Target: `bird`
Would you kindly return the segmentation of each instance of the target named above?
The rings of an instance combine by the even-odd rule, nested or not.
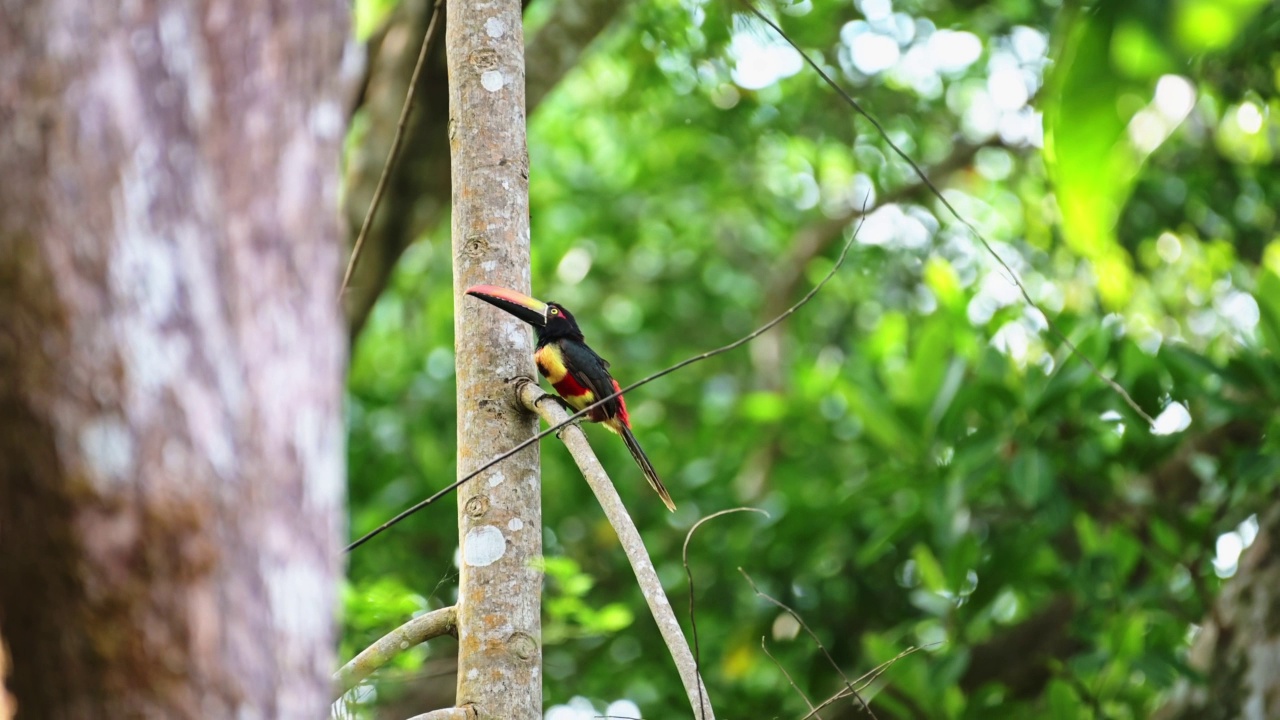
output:
[[[534,327],[538,337],[534,357],[538,369],[568,406],[579,411],[608,395],[619,392],[620,387],[609,371],[610,364],[585,343],[584,336],[573,314],[562,305],[554,302],[544,302],[514,290],[492,285],[476,285],[466,289],[464,293],[501,309]],[[648,482],[670,511],[675,511],[675,505],[655,469],[634,435],[623,396],[619,394],[593,409],[585,416],[589,421],[599,423],[621,437]]]

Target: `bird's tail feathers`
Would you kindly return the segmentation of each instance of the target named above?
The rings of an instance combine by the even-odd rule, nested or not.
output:
[[[675,512],[675,505],[653,466],[639,444],[630,428],[619,423],[619,432],[632,456],[641,469],[646,479],[670,511]]]

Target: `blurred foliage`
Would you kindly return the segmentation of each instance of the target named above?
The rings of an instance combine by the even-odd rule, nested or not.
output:
[[[871,693],[879,718],[1147,718],[1176,681],[1196,678],[1185,663],[1191,638],[1236,562],[1221,538],[1248,544],[1252,517],[1275,500],[1280,477],[1274,408],[1280,400],[1280,178],[1273,160],[1280,133],[1280,9],[1251,0],[1112,1],[1065,8],[1034,0],[864,0],[854,3],[789,2],[771,8],[784,27],[870,110],[983,231],[1078,350],[1160,420],[1155,434],[1054,338],[971,236],[915,186],[910,170],[780,42],[731,3],[655,0],[634,4],[530,120],[533,293],[568,305],[623,384],[744,334],[793,301],[829,268],[864,198],[875,204],[839,277],[796,316],[743,351],[695,365],[628,395],[636,430],[680,508],[669,515],[654,498],[616,437],[587,428],[639,524],[676,607],[687,591],[679,554],[686,530],[703,514],[742,504],[767,509],[770,519],[733,515],[703,527],[690,549],[702,662],[721,717],[802,717],[805,705],[760,648],[761,637],[811,698],[831,695],[842,683],[811,641],[749,590],[736,566],[802,615],[851,678],[913,646],[932,645],[895,663]],[[349,395],[351,535],[356,537],[455,478],[450,249],[446,225],[410,248],[353,353]],[[544,651],[547,705],[565,717],[573,706],[627,698],[651,719],[688,716],[680,686],[616,541],[562,446],[543,443],[546,576]],[[452,602],[457,538],[452,502],[430,508],[351,556],[345,656],[414,613]],[[860,711],[845,703],[825,717],[855,717]],[[1041,153],[1041,107],[1052,153]]]

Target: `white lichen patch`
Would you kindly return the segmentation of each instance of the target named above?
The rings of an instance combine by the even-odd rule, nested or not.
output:
[[[278,562],[266,564],[262,572],[267,588],[272,617],[277,628],[292,636],[310,639],[328,630],[329,621],[330,579],[317,567],[309,562]]]
[[[504,22],[496,17],[491,17],[485,22],[484,27],[486,34],[491,38],[500,38],[506,30]]]
[[[489,478],[487,482],[490,487],[496,487],[505,481],[505,475],[499,471],[493,473]]]
[[[466,535],[463,542],[462,554],[465,562],[472,567],[485,567],[497,561],[505,554],[506,546],[506,540],[498,528],[486,525],[473,528]]]
[[[80,450],[87,465],[96,476],[114,483],[122,481],[131,476],[134,463],[135,451],[133,439],[126,424],[118,418],[111,416],[105,416],[89,421],[82,429],[79,436]]]
[[[342,108],[336,101],[330,100],[317,103],[309,115],[308,120],[309,128],[316,137],[325,139],[339,137],[345,128],[345,121]]]
[[[482,73],[481,78],[482,87],[491,92],[495,92],[501,89],[504,85],[504,78],[501,72],[496,70],[492,70]]]
[[[508,524],[508,528],[512,531],[517,531],[523,528],[524,524],[520,518],[512,518]]]

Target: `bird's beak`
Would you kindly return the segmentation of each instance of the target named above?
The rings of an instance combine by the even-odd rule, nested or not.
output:
[[[513,290],[497,286],[485,285],[477,285],[466,289],[465,294],[475,297],[499,308],[509,313],[523,321],[539,328],[546,326],[546,313],[548,305],[541,301]]]

